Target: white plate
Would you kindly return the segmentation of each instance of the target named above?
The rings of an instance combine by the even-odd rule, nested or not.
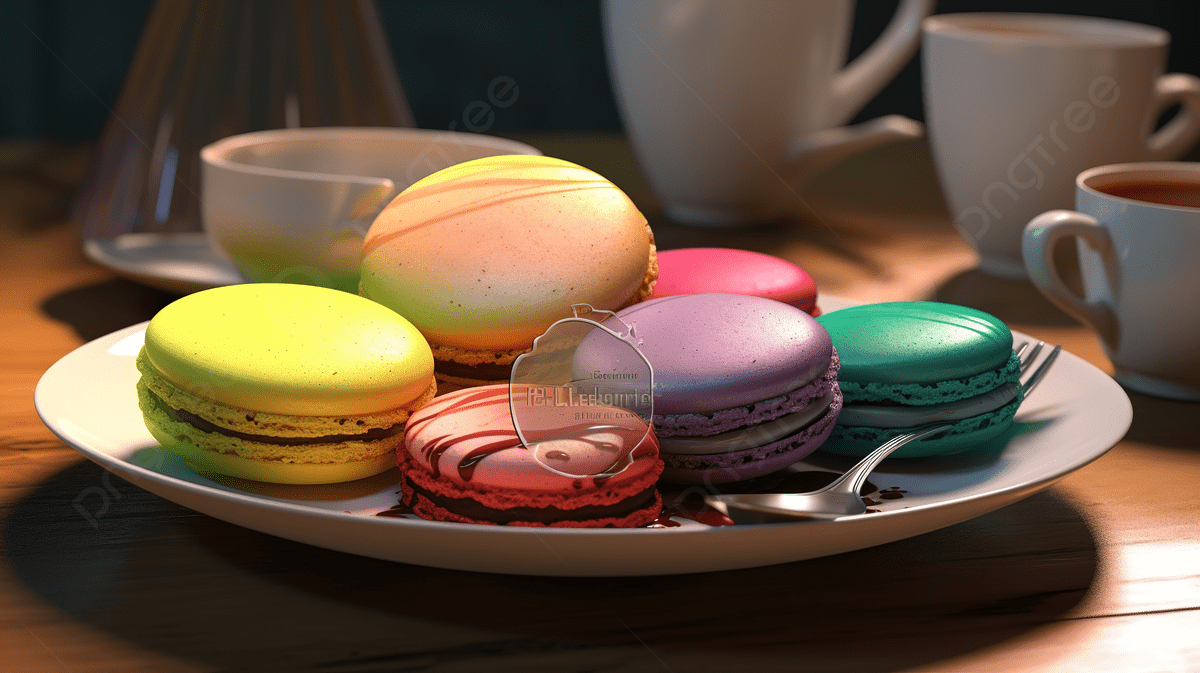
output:
[[[233,262],[215,249],[205,233],[188,232],[171,234],[127,234],[112,240],[87,239],[83,244],[84,252],[91,260],[109,268],[125,277],[149,286],[183,294],[220,286],[244,283],[244,278]]]
[[[1031,495],[1104,454],[1121,439],[1132,421],[1132,407],[1125,393],[1111,378],[1076,356],[1063,352],[1052,370],[1019,411],[1011,438],[984,456],[933,461],[886,461],[869,479],[883,488],[898,487],[908,492],[900,499],[884,500],[875,513],[836,520],[745,526],[711,527],[685,520],[679,527],[635,529],[540,529],[460,524],[373,516],[397,503],[398,473],[394,470],[374,478],[339,486],[278,487],[228,479],[223,484],[195,473],[179,459],[159,447],[144,426],[136,403],[134,358],[143,341],[145,323],[90,342],[62,358],[43,375],[36,389],[35,404],[42,419],[55,434],[101,466],[161,497],[228,522],[295,541],[375,558],[452,569],[534,575],[583,576],[659,575],[755,567],[841,553],[906,538],[973,518]],[[827,312],[850,304],[844,300],[821,298]],[[823,469],[812,460],[797,464],[800,470]]]

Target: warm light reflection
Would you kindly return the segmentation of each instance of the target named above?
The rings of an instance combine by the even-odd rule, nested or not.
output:
[[[1165,610],[1200,605],[1200,539],[1186,539],[1182,530],[1180,539],[1161,540],[1123,545],[1112,550],[1116,554],[1111,571],[1115,593],[1110,600],[1116,603],[1105,607],[1105,611],[1119,614],[1151,610]]]
[[[1091,646],[1082,656],[1078,653],[1070,659],[1071,670],[1124,671],[1137,671],[1171,673],[1189,670],[1188,661],[1194,660],[1199,648],[1195,637],[1200,616],[1186,613],[1169,613],[1161,615],[1149,615],[1134,617],[1103,618],[1098,620],[1099,633],[1092,633],[1089,641],[1099,646]]]

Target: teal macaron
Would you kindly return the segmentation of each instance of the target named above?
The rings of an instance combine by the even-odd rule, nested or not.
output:
[[[930,423],[950,423],[949,429],[903,447],[894,455],[916,457],[956,453],[986,446],[1009,429],[1022,398],[1019,382],[1019,360],[1012,350],[1013,338],[1010,329],[995,317],[978,309],[938,302],[891,302],[856,306],[828,313],[817,319],[826,328],[842,362],[838,377],[845,403],[831,438],[821,447],[821,451],[862,457],[890,438]]]

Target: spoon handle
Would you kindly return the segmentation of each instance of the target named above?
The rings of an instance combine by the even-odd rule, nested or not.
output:
[[[899,435],[886,442],[870,453],[838,479],[821,490],[822,492],[846,495],[852,495],[861,500],[859,493],[867,477],[879,463],[896,450],[911,442],[918,440],[949,428],[951,424],[932,424],[917,429],[911,432]]]

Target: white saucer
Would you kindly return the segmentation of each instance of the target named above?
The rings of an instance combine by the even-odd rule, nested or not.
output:
[[[89,239],[84,242],[84,252],[91,260],[109,268],[127,278],[149,286],[183,294],[219,286],[243,283],[245,279],[232,262],[213,247],[205,233],[190,232],[171,234],[126,234],[111,240]]]

